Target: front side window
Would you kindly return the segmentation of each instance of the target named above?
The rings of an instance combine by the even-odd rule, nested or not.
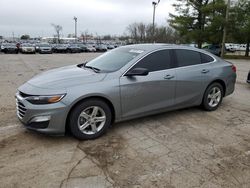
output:
[[[144,68],[148,69],[149,73],[150,72],[162,70],[169,69],[171,65],[170,50],[159,50],[161,51],[152,52],[154,53],[150,54],[138,62],[133,68]]]
[[[178,67],[182,67],[186,66],[195,65],[201,64],[201,58],[200,53],[192,50],[178,49],[175,50],[177,62],[178,63]]]

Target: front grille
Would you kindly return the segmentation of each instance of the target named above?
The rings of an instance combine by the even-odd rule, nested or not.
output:
[[[26,109],[24,104],[17,99],[16,100],[16,106],[17,112],[17,116],[22,119],[25,115],[27,109]]]

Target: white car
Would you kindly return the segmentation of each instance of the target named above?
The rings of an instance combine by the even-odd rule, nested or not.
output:
[[[96,48],[92,47],[94,46],[88,45],[86,49],[87,52],[96,52]]]
[[[225,46],[226,50],[230,52],[235,52],[236,50],[236,46],[234,44],[230,43],[226,43]]]
[[[31,53],[35,54],[36,52],[35,46],[31,44],[27,43],[24,43],[20,45],[20,52],[23,53]]]

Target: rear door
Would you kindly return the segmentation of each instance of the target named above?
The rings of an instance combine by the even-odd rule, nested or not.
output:
[[[173,61],[171,54],[171,50],[159,50],[161,51],[154,52],[145,57],[132,67],[130,70],[134,68],[145,68],[149,70],[149,74],[146,76],[135,76],[131,77],[123,76],[120,79],[120,87],[122,108],[123,118],[127,118],[132,117],[138,115],[142,115],[146,113],[152,113],[155,111],[173,106],[174,102],[175,90],[175,70],[171,69]]]
[[[201,101],[204,93],[204,91],[207,86],[207,80],[209,79],[210,71],[210,65],[206,63],[202,63],[203,60],[202,53],[193,50],[185,49],[176,49],[175,51],[176,63],[177,66],[176,71],[176,97],[175,102],[178,107],[185,107],[194,105],[198,105]]]

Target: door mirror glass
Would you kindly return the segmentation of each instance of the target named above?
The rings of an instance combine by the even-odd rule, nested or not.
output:
[[[135,68],[130,70],[126,73],[125,77],[126,76],[144,76],[148,75],[149,72],[148,69],[144,68]]]

